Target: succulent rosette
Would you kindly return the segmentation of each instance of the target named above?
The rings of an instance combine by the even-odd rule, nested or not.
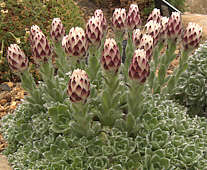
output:
[[[157,21],[155,22],[160,23],[161,16],[160,9],[154,8],[150,15],[149,16],[147,21],[149,22],[150,20]]]
[[[126,24],[127,22],[127,27],[131,30],[132,30],[141,26],[141,22],[140,13],[138,6],[139,5],[133,4],[131,4],[129,8],[128,14],[127,15],[127,19]]]
[[[150,21],[146,23],[145,27],[145,31],[147,35],[148,34],[152,36],[153,40],[154,47],[157,43],[159,38],[159,34],[161,29],[161,25],[155,21],[154,20],[150,20]]]
[[[88,49],[88,41],[85,33],[83,29],[79,27],[72,27],[69,32],[69,34],[64,37],[63,38],[62,43],[62,47],[63,47],[65,51],[68,56],[72,56],[81,57],[79,58],[86,56],[86,53]]]
[[[103,31],[105,32],[107,28],[107,23],[106,18],[105,18],[102,10],[101,9],[97,9],[94,13],[94,16],[100,18]]]
[[[71,101],[75,103],[82,102],[86,102],[86,101],[90,94],[90,82],[87,73],[83,70],[79,69],[75,69],[77,70],[74,70],[71,76],[69,81],[68,86],[67,92],[69,96]]]
[[[35,63],[38,63],[43,61],[47,61],[49,56],[53,55],[52,54],[51,48],[47,39],[45,35],[41,32],[37,32],[34,37],[33,42],[34,40],[34,44],[32,46],[33,55]]]
[[[199,44],[202,37],[202,26],[201,28],[198,24],[190,22],[187,27],[182,38],[183,45],[185,50],[197,48]]]
[[[168,37],[171,39],[176,41],[176,40],[180,38],[182,31],[181,15],[179,12],[172,12],[172,13],[169,19],[168,26]]]
[[[115,40],[111,38],[109,38],[105,40],[104,47],[101,58],[101,62],[100,60],[102,66],[105,71],[115,72],[115,74],[118,70],[121,64],[121,58],[120,54],[119,49]]]
[[[65,31],[64,27],[60,18],[54,18],[51,25],[51,29],[50,33],[52,40],[56,42],[60,42],[64,36],[65,35]]]
[[[17,44],[11,44],[8,48],[7,54],[7,58],[9,66],[12,70],[17,72],[21,72],[28,68],[28,59],[25,55],[24,53]]]
[[[151,60],[152,53],[153,51],[153,46],[154,48],[153,43],[153,39],[151,35],[143,34],[143,35],[140,42],[139,49],[144,49],[146,52],[146,56],[149,61]]]
[[[147,58],[146,53],[144,49],[139,49],[135,50],[132,60],[132,61],[129,68],[129,73],[128,71],[129,77],[130,79],[139,83],[144,83],[149,75],[150,73],[150,69],[149,62]]]
[[[169,18],[167,17],[161,17],[161,21],[160,22],[161,26],[160,33],[160,38],[163,42],[164,41],[167,39],[168,25]]]
[[[100,46],[101,42],[101,40],[103,37],[103,28],[101,24],[101,19],[98,17],[96,17],[92,16],[89,20],[86,25],[86,36],[89,42],[89,44],[93,45]]]
[[[142,35],[142,33],[140,29],[134,29],[132,35],[132,39],[133,43],[136,48],[139,47],[141,41]]]
[[[112,21],[113,27],[117,30],[118,30],[122,31],[126,29],[126,18],[127,18],[126,14],[126,10],[122,8],[116,8],[114,12],[112,17]]]

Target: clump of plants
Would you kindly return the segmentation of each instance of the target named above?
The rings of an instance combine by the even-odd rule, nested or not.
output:
[[[203,169],[207,166],[205,153],[207,148],[206,141],[206,133],[207,124],[205,118],[190,118],[186,113],[185,108],[167,98],[168,94],[174,89],[181,74],[185,71],[189,54],[200,42],[202,30],[197,24],[189,24],[182,37],[183,47],[180,64],[169,77],[166,73],[169,65],[176,56],[175,51],[177,42],[181,37],[182,27],[179,13],[173,13],[170,18],[161,17],[159,9],[154,9],[149,17],[146,25],[142,29],[139,9],[136,4],[131,4],[128,13],[123,9],[115,9],[112,20],[116,38],[106,37],[105,33],[107,26],[102,10],[96,10],[85,26],[85,30],[80,27],[72,27],[66,36],[64,26],[60,18],[53,18],[50,32],[52,43],[51,45],[38,25],[33,25],[30,30],[30,43],[35,63],[39,69],[42,81],[36,84],[28,69],[28,59],[17,44],[11,44],[7,52],[7,57],[10,68],[21,76],[22,86],[29,94],[18,108],[15,114],[6,116],[2,121],[3,133],[5,138],[8,142],[8,146],[4,152],[14,168],[25,169],[154,169]],[[121,56],[123,50],[121,46],[124,32],[128,35],[126,55]],[[55,64],[51,62],[51,57],[55,52],[56,56]]]
[[[207,55],[207,42],[203,43],[205,44],[200,45],[198,49],[189,57],[188,62],[188,66],[187,70],[183,73],[179,79],[177,86],[174,90],[173,97],[181,104],[187,107],[188,109],[188,113],[193,116],[195,115],[206,116],[207,98],[206,94],[207,86],[206,87],[207,77],[206,71],[207,61],[206,57]]]
[[[50,0],[46,1],[46,0],[42,1],[22,0],[8,0],[6,1],[0,0],[0,10],[1,14],[0,23],[0,35],[1,39],[0,42],[0,46],[5,48],[0,50],[2,51],[0,61],[0,72],[5,73],[0,76],[1,81],[7,81],[13,78],[13,74],[10,71],[6,58],[6,50],[11,43],[15,43],[19,45],[23,49],[25,53],[28,57],[31,63],[33,59],[31,52],[29,42],[28,44],[29,31],[32,24],[37,24],[41,27],[43,32],[47,35],[49,35],[47,30],[49,30],[52,19],[58,17],[62,19],[64,24],[65,28],[69,29],[73,26],[78,26],[83,27],[85,22],[81,11],[77,6],[73,0]],[[35,73],[35,67],[30,71]]]

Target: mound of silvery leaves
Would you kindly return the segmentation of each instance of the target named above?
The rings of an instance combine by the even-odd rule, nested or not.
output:
[[[28,93],[23,102],[16,110],[14,114],[9,114],[2,119],[1,124],[4,137],[8,141],[8,146],[4,152],[13,168],[22,169],[146,169],[205,169],[207,165],[206,157],[207,143],[207,123],[205,118],[198,117],[190,118],[186,113],[187,109],[167,97],[174,90],[181,75],[188,67],[188,57],[194,48],[197,48],[201,38],[202,30],[197,24],[190,23],[186,29],[182,28],[180,13],[174,12],[169,18],[161,16],[158,8],[152,11],[145,26],[141,27],[140,11],[137,5],[132,4],[127,14],[125,9],[115,9],[112,19],[115,38],[106,36],[107,23],[102,11],[97,9],[87,23],[85,29],[78,27],[72,27],[67,35],[60,18],[54,18],[51,27],[51,38],[49,41],[37,25],[32,26],[30,32],[30,41],[33,59],[43,81],[36,83],[29,71],[29,60],[17,44],[10,44],[7,57],[10,68],[20,76],[22,86]],[[183,45],[179,65],[174,71],[172,75],[167,75],[168,66],[176,58],[175,49],[180,40]],[[126,50],[122,47],[123,37],[127,45]]]

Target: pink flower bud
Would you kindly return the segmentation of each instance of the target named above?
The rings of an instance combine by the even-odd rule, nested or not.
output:
[[[65,30],[63,25],[60,19],[61,18],[54,18],[51,25],[51,29],[50,34],[53,41],[60,42],[65,34]]]
[[[129,68],[129,78],[134,81],[137,81],[139,83],[144,83],[149,75],[150,73],[150,68],[148,60],[146,56],[146,53],[144,49],[138,49],[136,50],[135,50],[132,60],[132,61]]]
[[[196,23],[192,23],[190,22],[187,27],[182,38],[183,45],[185,50],[189,49],[193,49],[198,47],[199,44],[202,37],[202,27],[201,27],[197,24]]]
[[[140,44],[142,36],[142,34],[140,30],[141,29],[135,29],[132,34],[132,40],[135,47],[138,48]]]
[[[127,15],[127,27],[132,30],[141,26],[141,22],[140,13],[138,6],[139,5],[133,4],[131,4],[129,10],[128,14]]]
[[[121,64],[121,58],[118,46],[117,45],[115,40],[111,38],[109,38],[105,40],[103,52],[102,51],[101,64],[102,66],[105,71],[117,72]]]
[[[152,12],[149,16],[147,21],[149,22],[150,20],[157,21],[155,22],[159,23],[161,18],[160,9],[154,8]]]
[[[101,9],[97,9],[94,13],[94,16],[100,18],[103,31],[104,33],[106,31],[107,27],[107,23],[106,18],[105,18],[102,10]]]
[[[38,63],[43,61],[47,61],[48,59],[52,54],[51,48],[47,39],[46,40],[46,36],[41,32],[37,32],[34,37],[34,43],[32,47],[33,55],[35,63]]]
[[[62,41],[62,45],[67,55],[72,56],[76,56],[80,58],[86,56],[86,53],[88,49],[88,42],[86,36],[86,35],[83,29],[79,27],[72,27],[69,32],[69,34],[64,37]]]
[[[74,70],[71,76],[68,84],[68,88],[67,92],[69,96],[71,101],[75,103],[80,102],[85,102],[89,96],[90,94],[90,81],[89,81],[87,73],[83,70],[79,69],[75,69],[77,70]]]
[[[28,68],[28,59],[25,55],[24,53],[17,44],[12,44],[8,47],[7,56],[8,63],[10,67],[13,71],[21,72]]]
[[[155,21],[154,20],[150,20],[145,26],[145,30],[148,35],[152,35],[151,36],[153,39],[153,45],[155,46],[157,43],[159,38],[159,34],[161,29],[161,25]]]
[[[116,8],[113,14],[112,19],[112,23],[114,28],[118,30],[122,30],[121,31],[125,29],[126,27],[126,13],[125,9],[121,8],[123,9],[119,8]]]
[[[168,26],[168,37],[171,39],[176,41],[176,40],[180,38],[182,30],[182,26],[180,13],[178,12],[172,12],[172,13],[169,19]]]
[[[100,17],[93,17],[95,16],[91,17],[86,25],[86,36],[90,44],[100,46],[101,40],[103,37],[103,29],[101,24],[101,20]]]
[[[143,35],[140,42],[139,49],[144,49],[146,52],[146,58],[150,61],[152,56],[153,48],[154,47],[153,44],[153,39],[150,35],[144,34]]]

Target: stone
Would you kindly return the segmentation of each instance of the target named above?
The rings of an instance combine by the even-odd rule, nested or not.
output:
[[[185,27],[187,26],[189,22],[193,22],[196,23],[202,27],[203,35],[202,33],[203,38],[201,39],[206,40],[207,40],[207,15],[199,14],[184,13],[182,16],[182,18],[183,26]]]
[[[0,170],[12,170],[12,169],[9,165],[8,161],[7,161],[6,157],[0,154]]]

